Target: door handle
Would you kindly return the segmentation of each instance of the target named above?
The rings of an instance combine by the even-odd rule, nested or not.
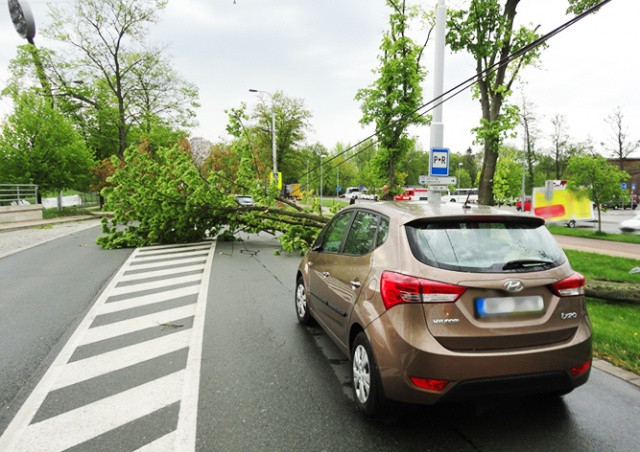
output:
[[[357,280],[354,280],[350,281],[351,286],[355,289],[362,287],[360,281],[356,279]]]

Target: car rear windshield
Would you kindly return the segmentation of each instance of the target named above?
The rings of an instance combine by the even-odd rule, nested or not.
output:
[[[428,265],[440,268],[464,272],[498,273],[509,272],[527,272],[544,270],[562,265],[566,258],[552,236],[545,227],[538,222],[530,222],[511,219],[470,221],[462,219],[447,221],[430,221],[426,220],[416,221],[406,225],[406,229],[412,252],[416,259]]]

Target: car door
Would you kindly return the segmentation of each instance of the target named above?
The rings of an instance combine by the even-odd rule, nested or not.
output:
[[[312,308],[317,320],[328,330],[335,330],[328,325],[334,317],[332,311],[334,304],[333,300],[336,286],[332,272],[339,260],[340,252],[349,227],[355,214],[354,209],[336,215],[328,225],[319,238],[319,242],[314,245],[309,255],[309,292]]]
[[[330,288],[330,309],[328,313],[329,320],[328,325],[337,339],[345,346],[348,339],[349,320],[355,304],[366,282],[371,266],[372,251],[375,247],[377,232],[380,221],[380,216],[372,212],[363,210],[357,212],[351,224],[340,253],[336,258],[326,269],[329,274]]]

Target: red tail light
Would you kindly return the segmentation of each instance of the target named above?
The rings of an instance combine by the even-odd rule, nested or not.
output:
[[[581,274],[576,272],[571,276],[561,281],[555,283],[551,285],[551,289],[557,296],[564,297],[584,295],[585,278]]]
[[[405,303],[452,303],[458,300],[461,295],[465,292],[466,288],[459,286],[413,277],[391,272],[383,272],[381,279],[381,295],[384,304],[387,310],[398,304]]]
[[[591,368],[591,361],[586,361],[586,362],[579,366],[574,367],[570,370],[573,377],[576,377],[584,373]]]
[[[413,384],[421,388],[433,391],[441,391],[447,386],[448,382],[447,380],[431,379],[422,378],[416,377],[409,377]]]

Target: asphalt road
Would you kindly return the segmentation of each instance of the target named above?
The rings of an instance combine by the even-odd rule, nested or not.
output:
[[[155,383],[157,390],[147,403],[167,399],[152,412],[74,448],[78,450],[133,450],[148,441],[158,450],[190,450],[169,435],[175,430],[181,431],[181,413],[189,408],[184,394],[196,392],[194,423],[192,448],[203,451],[265,450],[637,450],[637,433],[640,428],[640,388],[594,368],[589,383],[561,399],[531,398],[486,401],[482,403],[431,408],[405,407],[385,422],[368,421],[356,413],[348,385],[349,365],[319,328],[298,326],[294,311],[294,277],[299,255],[274,255],[278,244],[268,237],[245,237],[245,243],[217,243],[208,255],[211,262],[198,286],[206,296],[191,318],[177,322],[152,321],[156,328],[153,339],[165,341],[184,333],[201,338],[201,351],[191,345],[153,359],[72,386],[49,393],[29,428],[35,428],[39,420],[74,414],[81,424],[83,413],[101,411],[82,411],[81,402],[93,407],[108,395],[110,412],[128,412],[144,404],[137,399],[138,389]],[[96,360],[101,352],[97,347],[109,347],[114,366],[126,358],[110,340],[96,334],[126,322],[124,315],[142,320],[149,314],[130,307],[116,312],[114,305],[156,295],[154,290],[139,291],[128,278],[140,278],[137,260],[154,269],[153,285],[181,270],[167,270],[166,276],[156,276],[158,265],[149,251],[131,254],[131,250],[103,251],[94,246],[97,227],[0,260],[3,288],[20,281],[9,299],[3,296],[0,319],[2,370],[0,388],[20,393],[8,404],[2,399],[3,414],[12,410],[30,389],[75,331],[85,323],[92,325],[78,341],[82,344],[89,332],[102,341],[75,349],[76,361],[91,355]],[[176,379],[188,369],[193,350],[198,350],[199,381],[176,387],[180,395],[170,394]],[[195,301],[184,297],[167,301],[163,309],[182,310]],[[23,373],[14,373],[18,361],[25,361]],[[70,436],[76,425],[61,424]],[[43,351],[37,347],[41,337],[47,337]],[[39,268],[39,278],[25,270],[30,268]],[[94,310],[100,307],[114,312],[106,314]],[[42,280],[32,289],[31,279]],[[114,279],[105,286],[107,279],[116,272]],[[5,368],[6,358],[14,364]],[[114,406],[117,398],[124,407]],[[107,295],[95,297],[103,289]],[[47,283],[60,278],[65,282]],[[32,351],[23,347],[31,342]]]
[[[4,429],[26,395],[42,375],[65,341],[83,317],[105,284],[132,250],[121,250],[103,251],[95,243],[101,228],[94,226],[0,259],[0,357],[0,429]]]

